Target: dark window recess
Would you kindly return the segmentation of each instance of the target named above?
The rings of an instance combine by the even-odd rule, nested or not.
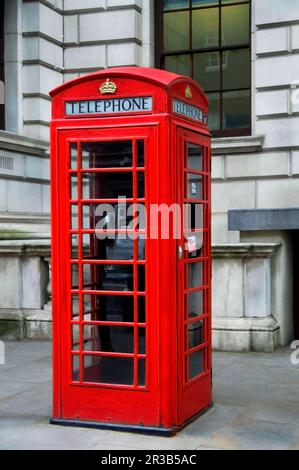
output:
[[[108,168],[115,167],[117,168],[132,167],[133,162],[132,143],[131,141],[115,141],[111,142],[82,143],[82,168]]]
[[[133,359],[120,357],[113,357],[91,356],[85,355],[84,360],[83,379],[85,382],[104,383],[110,384],[133,385],[134,381],[134,363]],[[74,377],[75,373],[73,373]]]
[[[4,1],[0,2],[0,129],[5,129],[5,115],[4,94],[4,79],[5,81],[4,74]]]
[[[201,86],[205,92],[209,101],[209,119],[208,124],[214,136],[247,135],[251,134],[251,68],[250,53],[251,41],[250,37],[251,1],[247,0],[156,0],[155,6],[156,16],[156,67],[189,76],[196,80]]]

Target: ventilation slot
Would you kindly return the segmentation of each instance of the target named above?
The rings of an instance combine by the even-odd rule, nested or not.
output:
[[[10,157],[0,156],[0,169],[11,170],[13,170],[13,158]]]

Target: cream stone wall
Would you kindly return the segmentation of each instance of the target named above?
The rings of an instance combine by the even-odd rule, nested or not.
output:
[[[292,245],[287,232],[242,232],[228,230],[228,211],[235,209],[287,208],[299,206],[299,2],[291,0],[252,0],[252,136],[213,139],[212,173],[213,281],[213,308],[214,348],[244,350],[272,350],[280,344],[285,344],[292,339]],[[50,108],[49,90],[70,79],[106,67],[139,65],[154,66],[154,0],[5,0],[5,53],[6,93],[6,132],[0,134],[0,232],[14,233],[12,245],[18,245],[15,234],[26,233],[49,234],[49,156],[48,151]],[[42,304],[48,296],[35,294],[39,280],[43,283],[43,293],[46,287],[40,269],[42,255],[32,254],[33,259],[24,261],[11,254],[11,265],[3,253],[0,257],[0,273],[10,268],[9,280],[15,278],[14,269],[18,274],[17,296],[8,298],[11,292],[3,286],[3,296],[0,296],[0,313],[7,315],[1,309],[20,312],[31,311],[29,337],[45,336],[49,330],[49,310],[46,314]],[[24,301],[22,286],[26,278],[33,279],[32,288]]]
[[[237,240],[236,233],[228,233],[227,218],[220,216],[232,209],[286,208],[299,206],[299,181],[298,177],[299,157],[297,149],[299,142],[299,103],[299,57],[298,53],[299,35],[299,2],[274,0],[253,0],[252,9],[252,135],[264,137],[262,145],[250,152],[235,152],[231,155],[229,145],[225,154],[221,155],[217,151],[212,163],[213,177],[213,205],[214,221],[213,240],[218,243]]]

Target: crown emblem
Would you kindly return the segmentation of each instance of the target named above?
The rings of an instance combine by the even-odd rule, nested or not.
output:
[[[116,84],[113,82],[112,82],[108,77],[104,83],[100,85],[99,90],[101,94],[113,94],[116,92],[117,88]]]
[[[185,90],[185,94],[186,98],[192,99],[192,92],[190,86],[188,85]]]

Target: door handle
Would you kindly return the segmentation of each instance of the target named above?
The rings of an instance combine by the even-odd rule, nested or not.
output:
[[[178,248],[178,258],[180,261],[183,257],[183,249],[181,245],[179,245]]]

